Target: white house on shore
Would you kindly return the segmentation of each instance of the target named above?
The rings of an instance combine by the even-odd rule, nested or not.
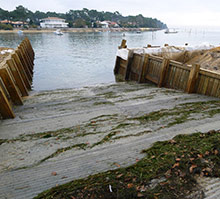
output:
[[[65,23],[65,19],[60,18],[56,17],[47,17],[49,18],[45,18],[40,20],[41,22],[40,24],[41,28],[66,28],[68,27],[68,23]]]
[[[96,22],[98,25],[99,26],[102,28],[118,28],[119,26],[116,22],[110,21],[98,21]]]
[[[98,23],[100,24],[102,28],[109,28],[109,23],[107,21],[103,21]]]

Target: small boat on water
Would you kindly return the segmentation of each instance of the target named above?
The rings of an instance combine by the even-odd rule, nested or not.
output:
[[[174,29],[165,29],[167,30],[163,33],[168,34],[173,33],[177,33],[179,32]]]
[[[17,33],[18,35],[22,35],[23,33],[23,31],[22,30],[18,30]]]
[[[57,29],[54,33],[54,34],[59,35],[63,35],[63,32],[59,29]]]
[[[141,31],[136,31],[137,34],[141,34]]]

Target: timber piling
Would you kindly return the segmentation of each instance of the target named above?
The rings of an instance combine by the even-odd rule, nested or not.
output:
[[[128,56],[127,61],[119,56],[116,56],[115,66],[114,73],[117,79],[121,81],[129,81],[127,80],[136,81],[139,83],[151,82],[155,84],[159,87],[163,87],[181,90],[188,93],[196,93],[216,97],[220,98],[220,73],[215,72],[200,68],[200,65],[197,64],[189,65],[179,62],[154,55],[141,53],[142,54],[135,53],[133,49],[128,49]],[[127,49],[126,42],[123,40],[121,45],[118,49]]]
[[[0,64],[0,115],[2,119],[14,118],[15,116],[13,110],[13,105],[23,105],[23,97],[28,96],[28,93],[31,89],[31,85],[33,78],[34,58],[35,56],[34,51],[28,38],[25,38],[16,49],[15,49],[6,57],[3,60]]]

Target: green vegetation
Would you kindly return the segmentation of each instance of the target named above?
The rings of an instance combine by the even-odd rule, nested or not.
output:
[[[184,198],[197,191],[201,191],[197,184],[195,177],[199,175],[204,177],[208,176],[213,177],[220,177],[220,131],[211,131],[205,134],[201,133],[197,133],[189,135],[179,135],[168,141],[157,142],[150,148],[143,151],[146,155],[143,159],[139,160],[136,164],[125,168],[120,168],[90,176],[84,179],[80,179],[48,190],[38,195],[35,199],[52,199],[65,198],[83,199],[92,198],[125,199],[146,198],[150,199],[169,198]]]
[[[57,17],[65,19],[69,26],[70,27],[82,28],[83,27],[92,27],[96,28],[100,26],[96,21],[112,21],[117,23],[120,27],[135,28],[147,27],[145,28],[157,28],[162,29],[167,28],[166,24],[165,24],[160,21],[156,19],[145,17],[140,14],[136,16],[129,16],[125,17],[121,15],[118,11],[114,12],[106,12],[94,10],[89,10],[85,8],[81,10],[70,10],[66,13],[46,12],[46,13],[39,11],[33,12],[24,7],[21,5],[17,6],[15,10],[11,11],[4,10],[0,8],[0,20],[6,20],[4,19],[15,21],[19,21],[28,22],[30,27],[35,27],[40,24],[40,19],[51,17]]]
[[[163,109],[159,111],[152,112],[148,114],[139,117],[133,118],[131,119],[135,119],[140,121],[144,123],[152,121],[156,121],[170,117],[170,121],[166,126],[166,127],[170,127],[174,125],[183,123],[187,121],[188,120],[193,120],[197,118],[191,118],[192,113],[193,114],[197,114],[202,113],[203,115],[207,115],[208,117],[212,117],[215,115],[220,113],[220,107],[219,109],[220,101],[209,101],[207,102],[201,102],[187,103],[178,105],[172,109]]]
[[[93,103],[94,106],[105,105],[114,105],[114,103],[109,101],[99,101],[101,102],[97,102]]]
[[[1,24],[0,22],[0,29],[3,30],[12,30],[13,29],[12,25],[8,24]]]
[[[125,139],[125,138],[142,136],[149,133],[153,133],[158,131],[161,129],[169,128],[177,124],[182,124],[190,120],[195,120],[209,118],[214,117],[215,115],[220,113],[220,101],[209,101],[201,102],[197,102],[180,104],[170,109],[163,109],[159,111],[150,112],[150,113],[142,115],[138,117],[124,117],[120,118],[120,116],[116,114],[112,115],[102,115],[93,118],[87,122],[80,125],[75,126],[67,128],[64,128],[53,131],[44,132],[27,134],[23,134],[15,138],[6,140],[0,138],[0,145],[4,143],[25,142],[31,141],[42,140],[43,142],[47,141],[53,143],[62,143],[68,141],[63,147],[57,149],[48,156],[43,158],[36,163],[28,166],[31,167],[38,165],[43,162],[49,159],[60,155],[64,152],[72,150],[82,149],[87,150],[104,144],[113,142],[120,139]],[[85,137],[78,145],[73,139]],[[89,136],[96,136],[95,141],[89,142],[90,138]],[[70,143],[70,140],[73,140],[74,145]],[[96,105],[100,105],[104,103],[100,103]],[[108,126],[108,129],[103,127]],[[110,93],[104,93],[107,95]],[[152,129],[151,127],[156,127]],[[20,167],[16,169],[21,169]]]
[[[0,145],[6,142],[7,140],[4,139],[0,139]]]
[[[77,148],[85,150],[85,149],[87,145],[88,144],[82,143],[78,144],[77,144],[70,146],[58,149],[56,151],[50,155],[35,163],[31,165],[17,168],[14,170],[17,170],[29,168],[36,166],[49,159],[57,156],[61,153],[65,153],[64,152],[72,149]]]

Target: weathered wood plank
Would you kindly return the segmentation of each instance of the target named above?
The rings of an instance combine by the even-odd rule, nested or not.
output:
[[[195,92],[196,89],[195,86],[197,80],[199,75],[200,65],[196,64],[194,64],[191,69],[189,76],[188,82],[187,83],[186,92],[191,93]]]
[[[168,66],[170,67],[170,72],[169,77],[167,81],[167,85],[169,85],[169,88],[173,88],[173,78],[175,74],[175,71],[176,67],[172,65]]]
[[[25,59],[23,55],[19,49],[16,49],[15,51],[19,58],[22,64],[24,69],[29,81],[32,82],[32,75],[28,66],[28,64]]]
[[[0,85],[0,105],[1,103],[0,109],[0,113],[3,119],[5,119],[14,118],[15,116],[13,112],[12,108],[9,102],[2,89]]]
[[[26,87],[21,75],[13,59],[13,58],[10,57],[10,58],[6,60],[6,62],[9,67],[10,68],[15,80],[18,87],[21,92],[22,96],[28,96],[28,91],[27,87]]]
[[[206,95],[210,96],[210,95],[212,89],[213,83],[213,78],[209,78],[208,84],[205,94]]]
[[[204,75],[210,77],[215,78],[220,80],[220,74],[213,71],[211,71],[204,69],[201,68],[199,73],[202,75]]]
[[[27,37],[23,40],[28,44],[26,45],[28,45],[31,52],[33,56],[33,60],[35,56],[35,53],[30,41]]]
[[[165,78],[166,78],[169,65],[170,61],[171,60],[167,59],[164,58],[162,63],[160,73],[160,77],[158,85],[158,87],[163,87],[165,84]]]
[[[196,88],[196,92],[200,94],[202,94],[203,84],[204,84],[205,76],[204,75],[200,75],[199,73],[199,78],[198,79],[199,83],[198,84],[198,88]]]
[[[161,57],[153,55],[149,55],[149,59],[156,61],[162,62],[163,61],[163,57]]]
[[[149,81],[154,82],[152,83],[158,84],[158,79],[147,74],[145,78]]]
[[[18,48],[21,48],[25,57],[26,57],[26,61],[27,60],[29,64],[29,68],[30,68],[32,72],[33,70],[34,63],[28,52],[26,46],[25,48],[24,44],[20,44]]]
[[[14,104],[18,105],[22,105],[23,104],[22,99],[20,95],[19,91],[15,84],[13,80],[13,77],[11,76],[7,65],[4,66],[6,67],[0,68],[0,76],[2,79],[9,94]]]
[[[218,89],[217,91],[218,87],[219,83],[220,85],[220,80],[216,79],[214,79],[213,88],[212,86],[211,96],[216,96],[217,98],[217,93]]]
[[[11,54],[11,56],[13,59],[20,73],[25,84],[26,88],[30,90],[31,88],[31,83],[26,73],[25,69],[20,60],[20,59],[15,51]]]
[[[207,90],[209,81],[209,77],[205,76],[205,79],[202,91],[202,94],[206,95],[205,94]]]
[[[144,54],[146,55],[143,55],[141,63],[142,65],[140,71],[138,82],[141,83],[145,82],[145,78],[147,70],[147,69],[149,62],[149,54]]]
[[[29,57],[33,64],[34,60],[34,56],[33,56],[30,48],[25,40],[24,39],[20,45],[23,45],[24,48]]]
[[[125,75],[125,78],[124,78],[126,81],[129,80],[130,70],[131,72],[131,66],[133,59],[133,54],[134,54],[133,50],[129,50],[127,63]]]
[[[25,61],[31,75],[33,75],[33,63],[32,65],[31,60],[29,60],[29,59],[26,52],[24,50],[22,46],[20,45],[19,44],[18,48],[20,51]]]
[[[120,57],[116,56],[116,58],[114,70],[114,74],[117,75],[119,71],[120,65]]]

